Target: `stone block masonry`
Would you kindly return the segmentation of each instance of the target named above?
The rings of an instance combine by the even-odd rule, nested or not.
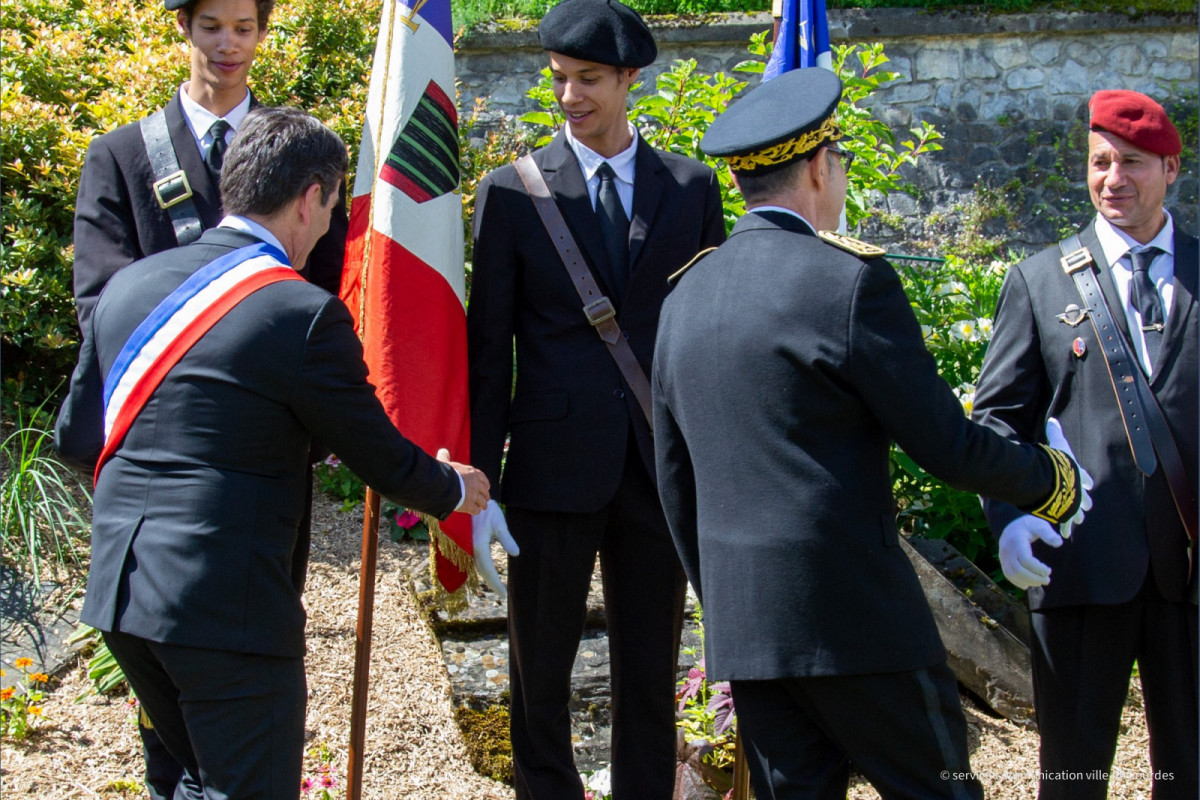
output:
[[[1096,90],[1120,88],[1141,91],[1162,101],[1184,133],[1184,170],[1166,199],[1178,222],[1187,232],[1197,232],[1197,86],[1200,79],[1200,37],[1197,14],[1129,16],[1097,13],[990,14],[910,9],[836,9],[829,12],[831,40],[836,44],[880,42],[891,61],[887,68],[902,75],[871,97],[868,105],[903,141],[909,129],[927,120],[943,133],[943,151],[923,158],[917,168],[905,168],[917,197],[894,196],[882,204],[899,226],[872,226],[871,236],[897,242],[921,240],[927,220],[953,218],[981,185],[998,192],[1013,217],[987,232],[1005,237],[1013,248],[1035,250],[1057,240],[1063,227],[1081,224],[1093,215],[1084,181],[1086,102]],[[492,115],[519,115],[534,108],[525,93],[546,63],[533,28],[506,30],[493,26],[474,30],[459,42],[456,59],[464,109],[485,98]],[[652,91],[655,78],[680,58],[695,58],[701,71],[729,71],[749,57],[745,48],[752,34],[771,28],[769,14],[730,14],[699,17],[650,18],[660,49],[658,61],[643,72],[643,92]]]

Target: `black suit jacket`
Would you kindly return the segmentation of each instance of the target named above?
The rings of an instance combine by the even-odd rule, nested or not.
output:
[[[475,249],[468,323],[473,464],[484,470],[507,504],[534,510],[592,512],[602,508],[614,495],[624,468],[631,421],[643,457],[652,475],[653,457],[648,424],[607,349],[582,312],[583,305],[513,165],[492,172],[479,185],[474,223]],[[719,186],[712,170],[694,160],[654,149],[638,138],[630,238],[630,273],[624,296],[616,299],[618,320],[643,368],[649,373],[660,307],[668,291],[667,278],[702,249],[721,243],[724,232]],[[607,257],[579,163],[562,134],[533,155],[602,289],[610,294]],[[507,436],[512,438],[501,485],[500,464]],[[514,395],[514,336],[517,368]]]
[[[1033,445],[1016,445],[968,421],[958,400],[939,375],[895,270],[882,258],[865,261],[821,241],[796,217],[778,212],[749,213],[737,222],[727,243],[689,269],[664,305],[654,360],[655,439],[660,492],[672,536],[704,609],[706,656],[710,677],[747,680],[890,672],[929,667],[946,658],[917,576],[899,544],[889,470],[889,449],[893,439],[927,471],[960,488],[987,491],[1028,506],[1049,495],[1053,480],[1049,456]]]
[[[1035,555],[1053,568],[1050,585],[1028,591],[1032,608],[1121,603],[1132,599],[1142,586],[1150,566],[1163,597],[1176,601],[1184,598],[1187,578],[1187,539],[1161,468],[1147,479],[1136,470],[1103,354],[1090,321],[1074,327],[1058,319],[1069,304],[1085,307],[1072,280],[1059,266],[1060,250],[1054,245],[1010,269],[997,306],[994,329],[976,391],[974,415],[980,422],[1013,439],[1037,438],[1047,416],[1057,416],[1079,462],[1094,477],[1093,507],[1071,539],[1058,549],[1035,544]],[[1198,240],[1176,230],[1174,294],[1150,387],[1161,406],[1181,453],[1194,495],[1196,491],[1200,408],[1197,385],[1198,337],[1197,292]],[[1093,223],[1079,234],[1097,262],[1098,280],[1123,336],[1129,336],[1125,314]],[[984,502],[990,526],[997,536],[1021,511],[1002,503]],[[1073,341],[1081,338],[1086,349],[1082,359],[1073,355]]]
[[[136,260],[178,246],[169,214],[159,206],[151,189],[155,180],[144,145],[139,121],[120,127],[93,140],[88,149],[79,181],[74,228],[74,287],[80,326],[84,327],[101,290],[114,273]],[[187,174],[202,227],[206,230],[216,226],[223,216],[218,188],[204,162],[182,111],[178,91],[165,108],[167,125],[181,169]],[[344,195],[332,214],[329,232],[318,242],[301,273],[310,281],[336,295],[339,290],[344,254],[347,225]],[[259,105],[252,97],[251,108]]]
[[[82,620],[103,631],[118,630],[155,641],[213,649],[293,657],[304,654],[304,612],[292,574],[298,527],[306,507],[309,440],[319,436],[362,479],[394,501],[445,518],[460,501],[460,483],[453,470],[429,457],[395,430],[376,398],[348,312],[337,297],[302,281],[287,281],[259,289],[226,314],[178,362],[153,395],[98,478],[93,497],[92,557]],[[103,444],[102,384],[125,340],[166,295],[202,266],[256,238],[217,227],[191,245],[152,256],[116,273],[102,293],[86,330],[81,355],[56,426],[56,447],[67,462],[90,471]]]

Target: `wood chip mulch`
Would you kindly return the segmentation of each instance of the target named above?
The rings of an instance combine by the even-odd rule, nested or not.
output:
[[[385,536],[379,552],[363,796],[372,800],[509,800],[512,788],[479,776],[470,768],[460,733],[452,717],[451,689],[441,652],[408,587],[408,576],[423,567],[428,549],[422,543],[391,543]],[[143,798],[142,765],[134,711],[121,696],[73,701],[90,687],[81,663],[54,682],[37,729],[25,742],[3,740],[0,758],[0,791],[6,800],[67,800],[71,798]],[[332,755],[333,798],[343,798],[347,763],[361,539],[361,507],[343,514],[334,502],[319,496],[314,511],[313,549],[305,598],[309,615],[307,668],[309,691],[305,775],[314,779],[321,775],[317,751],[324,748]],[[981,776],[988,798],[1022,800],[1036,796],[1037,735],[979,712],[968,705],[972,768]],[[1148,747],[1140,691],[1134,681],[1127,704],[1109,797],[1115,800],[1137,800],[1150,797]],[[879,796],[867,785],[857,780],[848,795],[854,800],[873,800]]]

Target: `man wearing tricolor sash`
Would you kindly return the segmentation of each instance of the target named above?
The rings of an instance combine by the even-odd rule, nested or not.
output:
[[[302,263],[328,225],[347,166],[346,148],[337,135],[303,112],[283,108],[256,110],[247,116],[225,158],[220,187],[228,216],[194,243],[138,261],[114,275],[99,298],[84,333],[80,359],[56,427],[56,447],[65,461],[96,474],[91,565],[82,620],[100,630],[170,753],[185,767],[175,798],[250,797],[295,799],[299,788],[305,721],[303,566],[292,563],[306,500],[307,455],[314,439],[331,448],[361,477],[390,499],[443,519],[456,509],[476,514],[488,501],[488,479],[469,466],[432,459],[395,430],[376,398],[348,312],[335,296],[298,278],[292,265]]]

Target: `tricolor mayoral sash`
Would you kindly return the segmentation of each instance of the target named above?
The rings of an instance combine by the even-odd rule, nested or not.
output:
[[[288,263],[287,256],[274,246],[262,242],[240,248],[209,263],[193,274],[165,298],[135,330],[123,346],[105,380],[103,401],[105,442],[95,469],[94,480],[98,480],[101,469],[119,446],[135,419],[167,374],[199,339],[236,305],[258,289],[283,280],[303,280]]]

